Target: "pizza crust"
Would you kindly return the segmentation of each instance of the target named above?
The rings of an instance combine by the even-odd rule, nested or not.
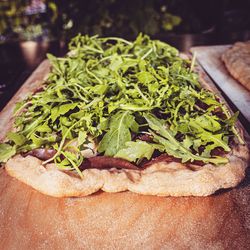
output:
[[[237,80],[245,87],[250,91],[250,41],[246,42],[237,42],[222,55],[222,59],[225,64],[226,67],[230,74]]]
[[[221,166],[216,166],[209,164],[202,167],[198,166],[194,166],[190,168],[182,164],[174,162],[170,163],[157,163],[142,171],[130,170],[119,170],[114,168],[108,170],[88,169],[83,171],[84,179],[82,180],[71,172],[65,172],[61,171],[53,164],[48,164],[45,168],[42,164],[42,161],[32,156],[23,157],[18,155],[9,160],[5,165],[5,169],[9,175],[19,180],[44,194],[56,197],[74,197],[85,196],[96,192],[100,190],[107,192],[120,192],[128,190],[139,194],[165,196],[207,196],[222,188],[227,188],[236,186],[244,177],[249,158],[249,153],[246,145],[239,145],[234,147],[230,154],[228,155],[229,163]],[[13,119],[12,115],[15,103],[24,99],[28,94],[33,92],[41,83],[49,71],[49,63],[46,59],[25,83],[0,114],[0,124],[2,128],[0,132],[0,140],[4,140],[6,133],[12,129]],[[198,67],[197,69],[199,74],[202,86],[218,95],[223,99],[218,91],[213,85],[205,73]],[[243,131],[241,126],[238,122],[237,126],[240,130],[241,135],[243,138]]]
[[[229,158],[229,163],[221,166],[215,166],[211,164],[207,164],[202,167],[195,166],[197,170],[193,170],[183,164],[175,162],[167,163],[156,163],[145,169],[140,171],[136,170],[119,169],[113,168],[108,170],[92,169],[87,169],[82,172],[84,177],[81,181],[79,177],[58,169],[55,164],[42,165],[42,161],[32,156],[23,157],[18,155],[8,161],[5,167],[9,175],[23,182],[44,194],[56,197],[74,197],[85,196],[96,192],[100,190],[107,192],[119,192],[128,190],[137,193],[146,195],[169,196],[206,196],[212,194],[218,189],[234,187],[244,178],[249,156],[247,146],[240,145],[235,147],[227,157]]]

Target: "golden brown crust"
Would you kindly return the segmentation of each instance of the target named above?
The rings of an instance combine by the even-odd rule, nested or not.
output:
[[[145,169],[140,171],[136,170],[128,170],[124,169],[120,170],[114,168],[109,170],[87,169],[83,171],[83,179],[78,178],[61,171],[53,164],[44,167],[41,161],[36,158],[31,156],[23,157],[19,155],[9,160],[6,164],[6,170],[10,176],[14,177],[41,192],[45,194],[57,197],[85,196],[100,190],[108,192],[119,192],[128,190],[137,193],[146,195],[169,196],[207,196],[222,188],[234,187],[244,178],[249,156],[247,146],[239,145],[228,155],[229,163],[224,165],[218,166],[207,164],[194,171],[183,164],[175,162],[167,163],[156,163]]]
[[[250,90],[250,41],[246,42],[237,42],[222,55],[222,59],[225,64],[226,67],[230,74],[236,79],[245,87],[249,90]]]

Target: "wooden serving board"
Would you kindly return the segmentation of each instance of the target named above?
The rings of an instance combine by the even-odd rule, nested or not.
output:
[[[217,46],[203,46],[195,47],[191,48],[191,52],[196,54],[197,59],[201,65],[218,86],[228,97],[235,105],[248,121],[250,122],[250,92],[245,88],[236,80],[231,76],[225,67],[221,59],[221,55],[231,46],[229,45],[221,45]]]
[[[3,109],[0,113],[0,128],[5,128],[0,130],[0,141],[3,140],[6,134],[6,131],[10,130],[14,121],[13,120],[13,115],[16,103],[21,101],[25,99],[29,95],[41,86],[41,82],[43,82],[47,76],[49,72],[50,68],[49,62],[48,60],[44,60],[31,75],[26,81],[20,88],[17,92]]]
[[[86,197],[78,198],[55,198],[44,195],[26,185],[7,175],[4,169],[0,169],[0,249],[116,249],[215,249],[219,250],[228,249],[249,249],[250,243],[250,172],[240,185],[234,189],[223,191],[208,197],[161,197],[141,195],[129,192],[115,193],[100,192]],[[0,114],[0,126],[5,129],[11,127],[12,113],[16,101],[24,99],[32,91],[37,88],[49,71],[49,64],[45,60],[26,82]],[[0,137],[4,137],[6,133],[1,130]],[[212,84],[210,88],[215,88]]]

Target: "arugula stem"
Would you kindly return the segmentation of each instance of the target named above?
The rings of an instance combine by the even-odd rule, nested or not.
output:
[[[81,89],[85,94],[89,95],[89,91],[88,91],[82,86],[77,83],[74,83],[74,85]]]
[[[64,152],[60,152],[66,157],[64,158],[68,158],[67,159],[72,165],[79,175],[81,179],[84,179],[84,177],[82,173],[79,168],[79,167],[81,163],[79,164],[77,165],[79,166],[76,165],[74,161],[73,161],[69,158],[66,156]]]
[[[148,99],[146,97],[141,91],[137,84],[134,84],[134,87],[140,95],[146,102],[150,103]]]
[[[29,101],[27,102],[26,102],[14,112],[14,115],[17,115],[18,112],[22,110],[27,106],[33,102]]]
[[[232,130],[235,135],[238,139],[240,143],[240,144],[244,145],[245,143],[243,139],[239,133],[234,125],[232,126]],[[223,105],[221,107],[224,113],[228,119],[232,116],[231,115],[225,104],[221,104]]]
[[[113,56],[112,54],[111,56],[107,56],[101,59],[96,63],[92,65],[92,67],[96,67],[97,66],[102,62],[112,58]]]
[[[176,122],[177,118],[177,117],[180,107],[183,105],[184,101],[184,100],[180,102],[177,106],[174,112],[174,120],[173,121],[176,125],[177,121]]]
[[[66,139],[70,131],[78,124],[82,121],[83,121],[85,117],[83,117],[75,123],[70,127],[68,129],[62,138],[61,142],[60,143],[59,147],[55,155],[49,159],[43,162],[42,164],[45,165],[50,162],[54,160],[57,156],[59,156],[64,145]]]
[[[154,109],[156,107],[141,107],[133,105],[125,104],[120,104],[120,105],[119,107],[124,110],[137,111],[145,111]]]
[[[99,50],[100,51],[103,53],[104,53],[104,51],[101,46],[97,43],[95,39],[92,39],[92,41]]]
[[[151,47],[147,52],[147,53],[142,56],[141,59],[144,60],[147,56],[153,52],[153,49]]]
[[[76,86],[78,85],[75,86],[73,87],[75,91],[76,91],[80,99],[86,103],[89,101],[85,98],[83,96],[77,88]]]
[[[84,52],[84,49],[90,50],[91,51],[96,52],[100,54],[104,53],[103,52],[103,50],[99,50],[89,46],[85,45],[81,48]]]
[[[133,43],[121,38],[113,37],[109,37],[105,38],[100,38],[100,40],[105,41],[112,40],[120,42],[122,42],[128,45],[132,45]]]
[[[103,84],[103,82],[92,72],[88,69],[88,62],[86,65],[86,69],[85,67],[87,73],[92,76],[101,84]]]
[[[39,117],[26,127],[24,131],[22,131],[23,134],[28,133],[26,132],[30,131],[27,135],[26,134],[27,138],[29,138],[31,134],[35,131],[36,127],[40,122],[40,121],[44,120],[44,119],[48,114],[50,112],[46,111],[43,115]]]
[[[82,108],[81,106],[81,110],[86,109],[87,109],[93,105],[94,104],[102,100],[102,98],[95,98],[95,99],[86,105],[85,104]]]

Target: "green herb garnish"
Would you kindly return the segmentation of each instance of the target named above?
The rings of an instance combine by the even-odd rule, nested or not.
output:
[[[44,86],[44,91],[36,93],[17,106],[16,113],[21,113],[16,117],[15,126],[16,132],[8,135],[9,142],[0,145],[0,160],[4,162],[16,153],[25,152],[37,148],[54,148],[57,152],[55,156],[44,163],[54,161],[60,169],[74,169],[81,175],[78,168],[84,159],[81,153],[90,137],[97,142],[99,154],[122,158],[132,162],[140,162],[143,158],[150,159],[155,151],[165,152],[170,155],[179,158],[184,162],[197,160],[206,163],[218,164],[228,162],[227,158],[213,155],[211,151],[219,147],[226,152],[230,152],[229,141],[234,135],[243,143],[234,126],[237,114],[231,118],[223,104],[219,102],[215,95],[200,86],[197,73],[192,72],[193,62],[180,58],[177,50],[169,45],[160,41],[152,40],[147,36],[139,35],[133,43],[120,38],[111,37],[101,38],[78,35],[70,42],[68,55],[63,58],[57,58],[48,54],[52,69]],[[142,141],[135,136],[142,133],[149,133],[153,138],[152,142]]]

